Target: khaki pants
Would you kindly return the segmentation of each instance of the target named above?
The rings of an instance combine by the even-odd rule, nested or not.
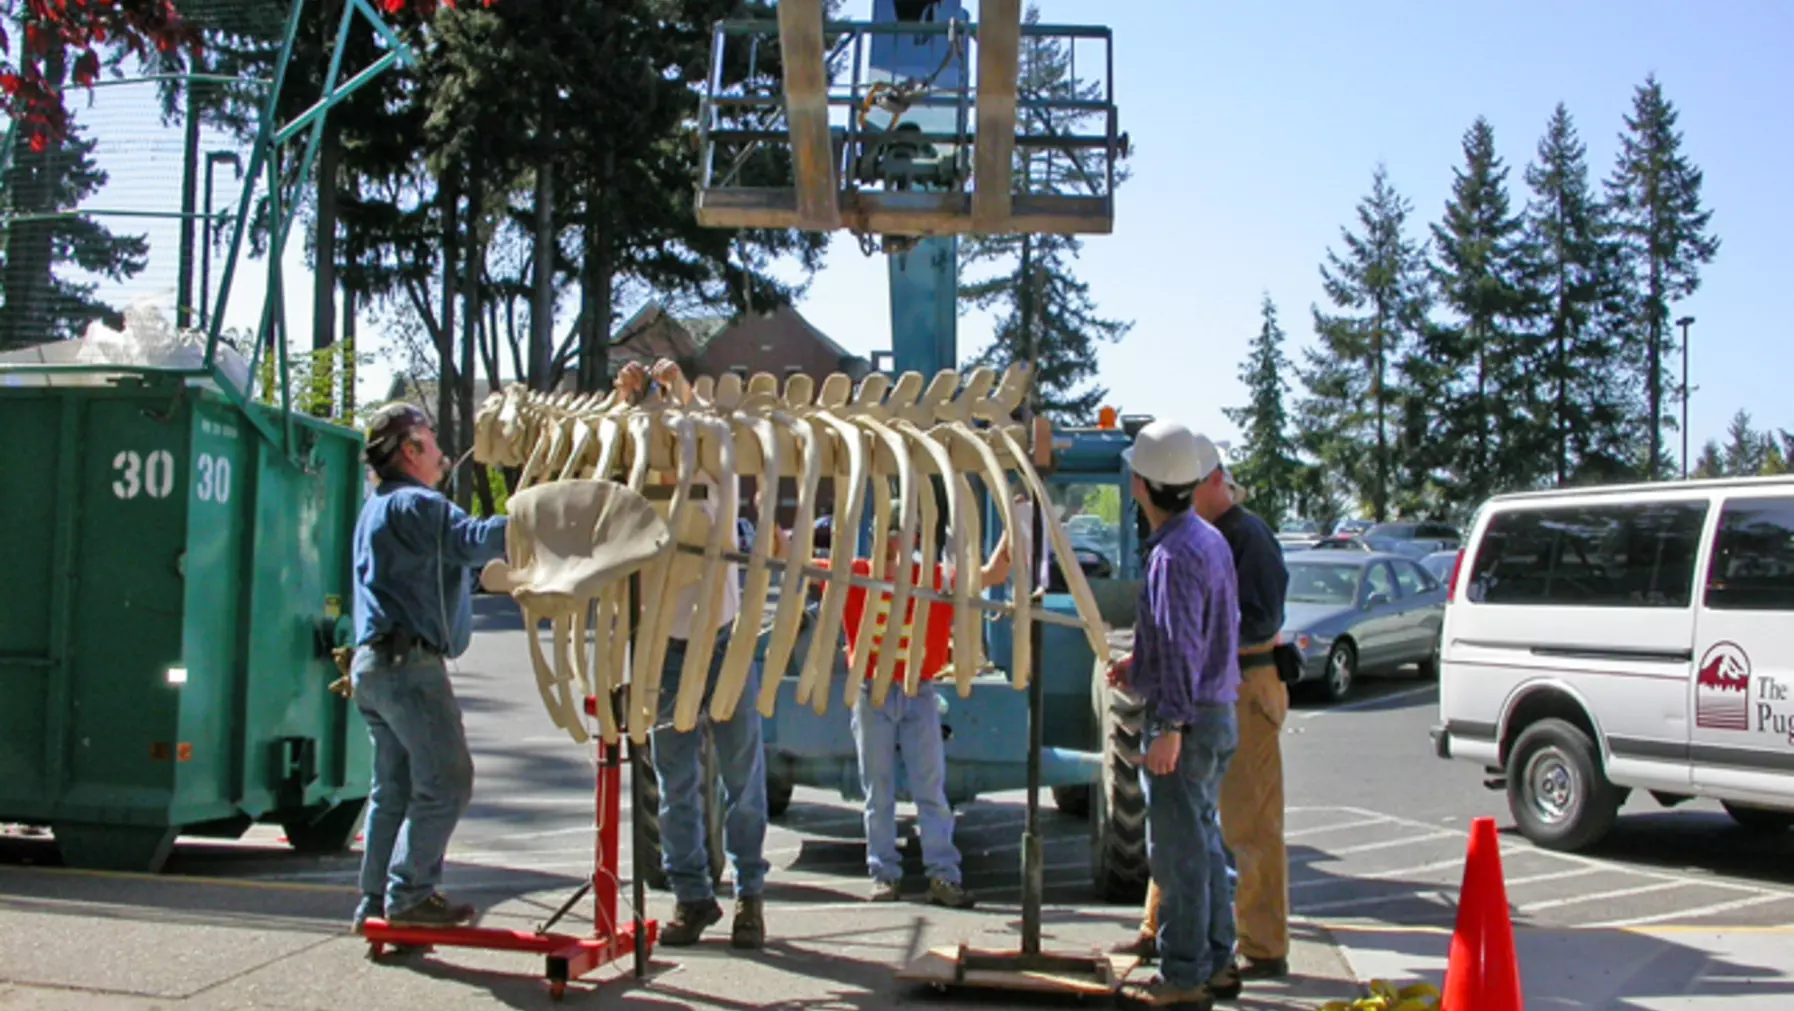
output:
[[[1288,691],[1266,656],[1264,665],[1244,670],[1236,707],[1240,744],[1222,781],[1220,804],[1223,838],[1235,858],[1239,874],[1234,902],[1241,955],[1255,961],[1287,958],[1289,945],[1287,856],[1284,838],[1284,800],[1280,737],[1288,707]],[[1140,933],[1149,936],[1157,934],[1159,890],[1156,882],[1150,882]]]

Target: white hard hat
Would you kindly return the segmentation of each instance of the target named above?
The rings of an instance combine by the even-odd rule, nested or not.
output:
[[[1219,452],[1208,439],[1196,434],[1183,424],[1165,420],[1155,420],[1142,428],[1136,436],[1133,445],[1122,453],[1122,459],[1133,472],[1156,484],[1167,486],[1193,485],[1208,475],[1219,463]]]

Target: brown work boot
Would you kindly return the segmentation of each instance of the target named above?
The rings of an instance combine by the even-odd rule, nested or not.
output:
[[[1229,964],[1215,971],[1205,985],[1216,1001],[1230,1001],[1237,1000],[1243,991],[1243,982],[1236,966]]]
[[[1109,954],[1138,957],[1142,962],[1148,962],[1156,959],[1156,935],[1147,933],[1138,933],[1134,939],[1112,946],[1109,950]]]
[[[1150,1007],[1179,1008],[1189,1011],[1212,1011],[1214,1004],[1214,996],[1206,986],[1179,987],[1160,977],[1144,985],[1132,984],[1122,988],[1121,995],[1130,1002]]]
[[[764,946],[765,930],[763,911],[763,899],[758,896],[738,898],[731,934],[731,946],[736,949],[749,950],[759,949]]]
[[[1282,979],[1290,973],[1287,958],[1257,959],[1242,957],[1236,971],[1240,979]]]
[[[678,903],[675,908],[673,921],[659,933],[659,943],[671,946],[687,946],[697,943],[705,929],[721,920],[723,914],[720,906],[713,898],[697,903]]]

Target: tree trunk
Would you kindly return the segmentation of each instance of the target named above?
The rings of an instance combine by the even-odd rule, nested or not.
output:
[[[1376,430],[1375,484],[1372,499],[1373,518],[1380,523],[1387,520],[1388,468],[1388,448],[1386,427],[1384,315],[1379,311],[1372,334],[1373,373],[1372,377]]]
[[[459,231],[467,237],[462,295],[464,307],[462,322],[463,331],[464,403],[471,401],[472,368],[471,355],[478,338],[482,314],[481,279],[484,272],[484,191],[477,163],[467,171],[467,205],[465,227]],[[494,515],[496,511],[485,466],[479,465],[474,468],[473,490],[485,515]],[[497,389],[496,376],[492,376],[493,388]]]
[[[182,175],[182,215],[179,238],[176,320],[177,329],[184,330],[195,326],[196,317],[193,286],[194,273],[197,191],[199,187],[200,105],[196,82],[189,80],[185,86],[186,112]],[[203,57],[194,55],[192,67],[195,72],[204,71]]]
[[[582,392],[597,392],[603,390],[608,372],[608,341],[614,296],[614,264],[612,239],[608,222],[609,185],[614,165],[614,152],[606,151],[604,181],[594,186],[587,202],[584,227],[586,251],[582,281],[581,331],[578,358],[578,389]]]
[[[1649,419],[1649,455],[1645,471],[1646,480],[1653,481],[1658,480],[1660,469],[1662,406],[1661,372],[1662,346],[1662,289],[1661,266],[1653,253],[1647,253],[1653,257],[1650,267],[1648,311],[1650,315],[1649,325],[1648,401]]]
[[[321,141],[317,164],[317,202],[315,232],[315,268],[312,349],[317,352],[335,344],[337,268],[338,188],[341,146],[339,132],[327,121]],[[327,355],[313,355],[312,360],[312,413],[328,416],[333,381]]]
[[[530,308],[530,330],[528,344],[527,382],[531,389],[546,390],[551,379],[554,333],[554,278],[557,238],[554,228],[554,166],[551,154],[544,152],[539,156],[536,168],[535,211],[535,231],[533,249],[533,291]],[[545,136],[552,136],[552,126],[545,112]]]

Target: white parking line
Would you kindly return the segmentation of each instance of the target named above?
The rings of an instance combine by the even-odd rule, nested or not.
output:
[[[1653,884],[1566,897],[1517,907],[1516,911],[1523,914],[1529,914],[1551,909],[1592,901],[1633,896],[1652,893],[1690,886],[1697,882],[1681,881],[1660,881]]]
[[[1449,908],[1456,905],[1445,893],[1437,890],[1416,890],[1416,891],[1378,896],[1336,900],[1293,907],[1292,912],[1301,915],[1305,915],[1332,910],[1361,908],[1387,904],[1414,899]]]
[[[1690,909],[1639,917],[1608,921],[1586,925],[1587,929],[1617,929],[1657,923],[1675,919],[1691,919],[1788,899],[1788,895],[1765,893],[1746,898],[1733,900]]]
[[[1322,851],[1324,857],[1340,857],[1383,849],[1416,844],[1449,837],[1455,834],[1449,831],[1435,831],[1428,834],[1364,844],[1332,850]]]
[[[1358,701],[1303,713],[1303,719],[1312,719],[1323,716],[1356,710],[1437,691],[1437,685],[1431,684],[1425,686],[1362,699]]]
[[[1672,881],[1746,892],[1772,892],[1794,898],[1794,889],[1731,881],[1722,878],[1648,870],[1631,865],[1586,856],[1543,849],[1521,839],[1512,843],[1515,849],[1590,867],[1662,881]],[[1392,815],[1381,815],[1393,823],[1415,828],[1431,830],[1438,828],[1434,824]],[[1379,816],[1381,812],[1349,806],[1339,806],[1336,810],[1367,816]],[[1503,857],[1509,855],[1509,842],[1504,841],[1502,845]],[[1468,839],[1468,831],[1454,830],[1453,834]]]
[[[1288,840],[1329,832],[1383,824],[1388,822],[1388,818],[1378,817],[1345,822],[1331,825],[1313,827],[1285,833],[1284,838]]]

